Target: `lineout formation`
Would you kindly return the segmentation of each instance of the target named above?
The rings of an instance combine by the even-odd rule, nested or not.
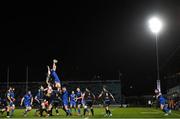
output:
[[[37,109],[36,110],[35,115],[42,117],[44,116],[47,117],[52,116],[52,110],[55,109],[56,111],[56,115],[59,115],[59,108],[62,107],[62,109],[66,112],[66,116],[72,116],[72,109],[80,116],[84,116],[89,115],[94,116],[94,114],[93,105],[95,100],[99,99],[103,100],[104,107],[106,112],[105,117],[109,117],[113,116],[109,108],[111,101],[115,101],[115,100],[112,94],[105,88],[102,89],[101,93],[97,96],[94,95],[90,90],[91,89],[86,88],[84,92],[81,91],[80,87],[76,87],[76,91],[71,91],[71,93],[69,94],[66,86],[62,85],[62,81],[59,76],[58,76],[56,71],[58,60],[54,59],[53,62],[52,67],[48,66],[47,65],[47,69],[46,86],[41,85],[39,88],[35,97],[32,96],[31,91],[26,92],[26,94],[22,97],[20,105],[25,107],[24,116],[25,118],[30,110],[31,111],[33,104],[36,104]],[[16,102],[15,94],[15,90],[13,87],[9,87],[6,94],[5,98],[0,101],[4,108],[0,111],[2,115],[5,112],[7,112],[7,118],[12,117],[15,109],[15,100]],[[81,113],[81,108],[83,108],[83,113]]]

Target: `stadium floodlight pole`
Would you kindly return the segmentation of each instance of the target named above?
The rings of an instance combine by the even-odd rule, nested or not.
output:
[[[159,61],[158,46],[158,34],[162,28],[162,22],[156,17],[154,17],[150,19],[149,22],[149,26],[151,31],[155,34],[156,46],[156,58],[157,68],[156,66],[157,70],[157,83],[156,81],[157,85],[157,89],[160,91],[161,91],[160,76],[159,65]]]

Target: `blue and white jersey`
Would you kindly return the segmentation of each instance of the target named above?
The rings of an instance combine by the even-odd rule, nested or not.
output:
[[[76,102],[76,94],[71,94],[70,97],[70,102]]]
[[[23,97],[24,99],[24,105],[26,106],[30,106],[31,104],[32,95],[27,94]]]

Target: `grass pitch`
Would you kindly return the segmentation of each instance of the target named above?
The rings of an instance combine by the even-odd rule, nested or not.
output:
[[[118,108],[113,107],[112,109],[111,107],[111,111],[113,115],[111,118],[149,118],[153,119],[158,118],[176,118],[180,119],[180,111],[172,111],[172,113],[170,115],[166,116],[164,114],[161,110],[153,108]],[[74,115],[70,117],[66,117],[64,111],[60,109],[60,111],[59,109],[60,115],[58,116],[56,116],[56,114],[54,110],[53,111],[53,115],[55,115],[47,118],[82,118],[86,119],[91,118],[105,118],[104,116],[105,112],[103,108],[95,108],[94,110],[95,116],[88,116],[84,117],[78,116],[77,115],[74,111],[73,114]],[[31,110],[26,117],[23,116],[24,109],[16,109],[12,118],[42,118],[42,117],[35,116],[35,109]],[[6,118],[6,113],[2,114],[4,115],[0,115],[0,118]],[[81,112],[83,111],[82,109]]]

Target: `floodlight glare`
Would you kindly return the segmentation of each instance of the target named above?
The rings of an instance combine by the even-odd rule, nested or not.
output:
[[[149,22],[149,26],[152,32],[157,34],[162,28],[162,23],[158,18],[154,17],[150,19]]]

